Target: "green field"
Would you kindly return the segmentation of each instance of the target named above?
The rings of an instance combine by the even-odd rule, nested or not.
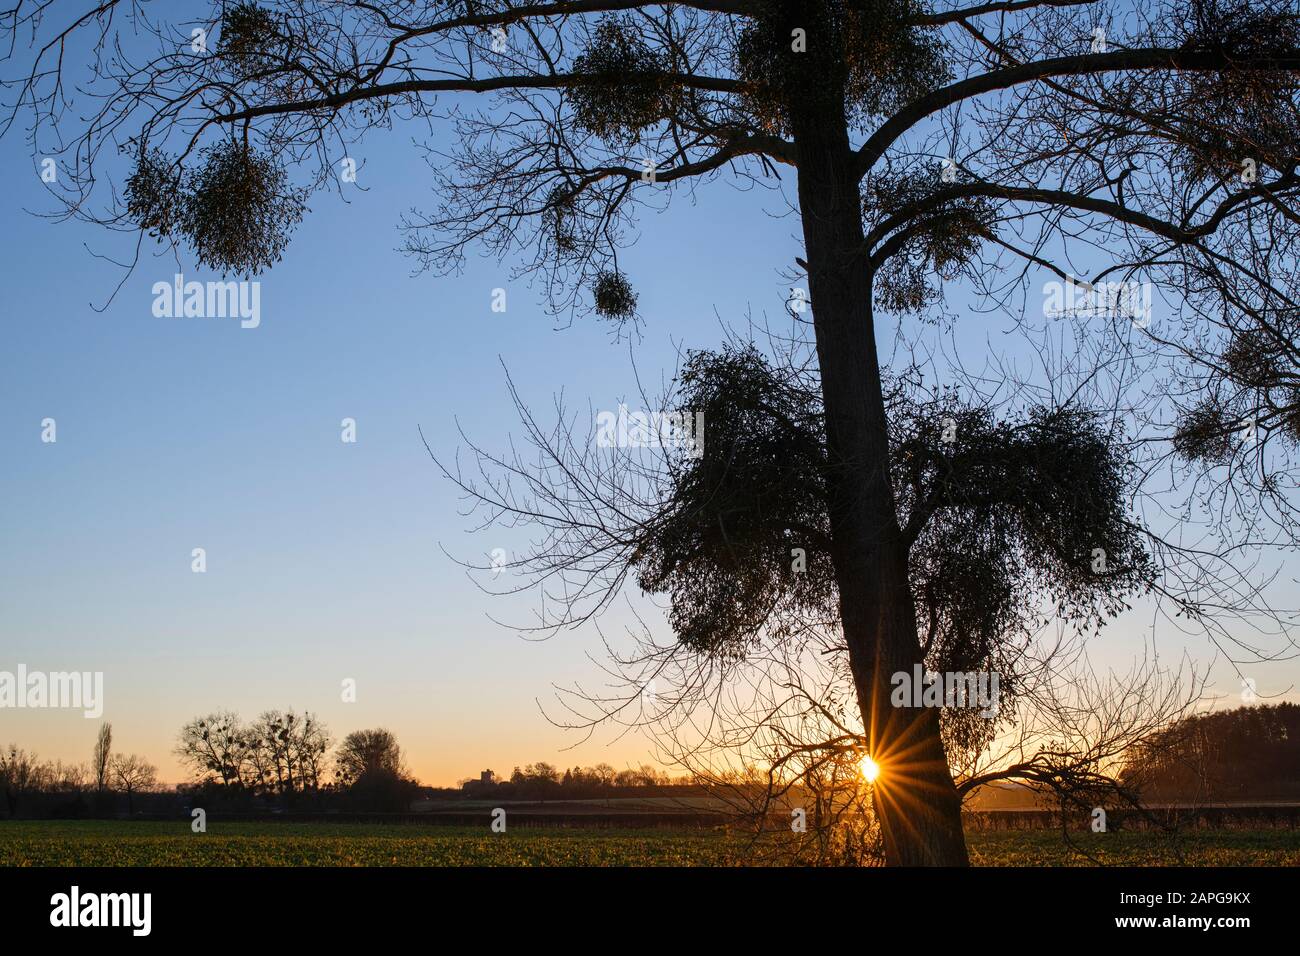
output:
[[[739,865],[751,860],[744,837],[705,830],[517,829],[499,836],[481,828],[354,824],[213,823],[206,834],[191,833],[188,822],[16,822],[0,822],[0,866],[240,866],[464,866],[564,866]],[[1189,833],[1174,841],[1147,833],[1075,834],[1072,839],[1100,862],[1115,865],[1300,865],[1300,832],[1281,830],[1208,830]],[[1090,865],[1092,861],[1066,847],[1058,831],[970,833],[971,858],[979,865]]]

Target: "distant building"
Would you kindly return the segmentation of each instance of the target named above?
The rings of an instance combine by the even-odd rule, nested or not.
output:
[[[480,776],[477,780],[473,779],[466,780],[462,785],[462,791],[474,792],[488,789],[495,786],[497,782],[494,771],[489,769],[481,771]]]

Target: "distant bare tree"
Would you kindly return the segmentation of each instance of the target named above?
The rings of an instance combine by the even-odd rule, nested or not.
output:
[[[79,794],[86,790],[89,774],[85,764],[65,764],[60,761],[55,761],[50,770],[49,776],[52,788],[57,791],[72,794]]]
[[[204,779],[216,779],[228,787],[239,787],[247,783],[249,761],[247,732],[236,714],[226,711],[219,711],[195,719],[186,724],[180,732],[175,754],[197,775]]]
[[[128,756],[119,755],[113,759],[111,767],[113,781],[126,794],[128,802],[128,812],[133,813],[133,798],[136,793],[152,791],[158,786],[157,767],[149,763],[145,758],[132,754]]]
[[[328,731],[311,713],[298,714],[292,711],[268,710],[248,729],[247,748],[264,756],[268,765],[274,790],[282,796],[292,799],[299,792],[317,791],[322,783],[331,741]]]
[[[103,722],[100,727],[97,734],[92,756],[92,768],[95,778],[97,792],[103,793],[110,783],[112,758],[112,730],[110,722]]]
[[[26,797],[40,789],[42,779],[40,762],[36,756],[10,743],[8,750],[0,750],[0,790],[4,795],[8,816],[13,817]]]

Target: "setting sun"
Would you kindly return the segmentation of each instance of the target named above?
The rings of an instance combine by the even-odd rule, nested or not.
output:
[[[863,778],[869,783],[874,783],[880,775],[880,766],[869,755],[863,757],[859,765],[860,772]]]

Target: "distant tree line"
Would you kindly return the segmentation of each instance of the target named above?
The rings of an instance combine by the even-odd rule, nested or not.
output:
[[[43,761],[35,754],[12,743],[0,752],[0,797],[4,798],[0,808],[8,819],[20,816],[70,818],[115,814],[123,802],[128,813],[135,813],[138,797],[158,792],[157,768],[140,755],[113,753],[111,724],[105,722],[98,729],[90,764],[66,764],[60,761]]]
[[[535,762],[522,768],[515,767],[509,778],[498,781],[486,782],[480,779],[472,779],[461,782],[461,791],[473,795],[492,796],[505,799],[581,799],[598,797],[619,790],[654,787],[691,786],[690,779],[674,779],[666,773],[648,765],[619,770],[604,762],[592,767],[574,767],[562,770],[547,762]]]
[[[114,753],[112,727],[106,721],[98,730],[90,761],[83,765],[44,760],[13,743],[0,752],[0,815],[5,817],[76,818],[138,813],[172,814],[194,806],[242,811],[282,808],[406,812],[420,789],[406,768],[395,734],[382,728],[353,731],[336,747],[327,727],[312,714],[270,709],[248,724],[231,711],[220,711],[190,720],[180,731],[175,752],[193,777],[171,791],[159,786],[157,768],[140,755]]]
[[[1189,716],[1169,726],[1132,750],[1120,778],[1140,790],[1146,802],[1164,800],[1211,802],[1238,799],[1300,799],[1300,706],[1288,702]]]
[[[326,755],[332,743],[328,730],[311,714],[268,710],[252,723],[246,724],[233,712],[221,711],[193,719],[181,729],[175,755],[194,772],[197,783],[213,785],[260,796],[273,795],[291,799],[299,795],[317,792],[326,781],[327,765]]]
[[[193,772],[194,780],[185,790],[193,797],[201,796],[210,804],[238,804],[251,807],[270,803],[286,807],[330,807],[363,810],[406,811],[419,787],[408,772],[395,735],[382,728],[349,733],[336,750],[328,728],[310,712],[269,710],[248,724],[231,711],[219,711],[193,719],[181,729],[175,754]]]

